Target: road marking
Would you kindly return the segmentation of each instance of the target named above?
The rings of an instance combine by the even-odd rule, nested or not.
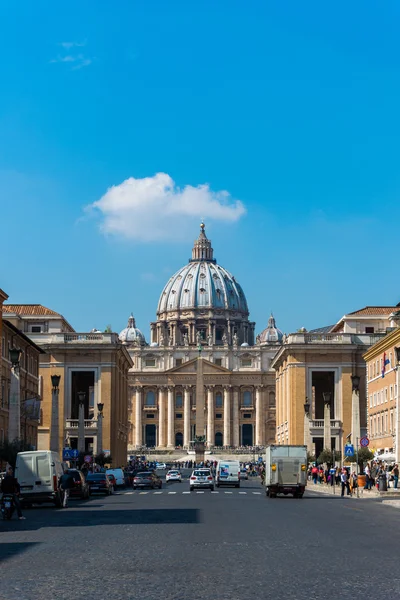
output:
[[[198,491],[195,493],[200,494],[204,494],[204,491]]]
[[[211,491],[211,494],[219,494],[219,491]]]
[[[239,494],[247,494],[247,492],[239,492]]]
[[[184,492],[181,493],[183,494],[189,494],[192,492],[188,491],[184,491]]]
[[[232,494],[234,493],[230,491],[226,491],[223,493],[228,494]]]
[[[139,492],[139,495],[146,495],[150,492],[144,491],[146,492],[141,491],[143,492]]]
[[[130,492],[126,492],[125,496],[126,495],[132,495],[135,493],[132,491]]]
[[[261,495],[261,492],[251,492],[255,495]]]
[[[169,495],[173,495],[177,493],[175,492],[168,492]]]
[[[164,493],[162,491],[158,491],[153,493],[155,494],[153,495],[159,495]]]

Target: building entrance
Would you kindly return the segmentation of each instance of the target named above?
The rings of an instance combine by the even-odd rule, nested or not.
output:
[[[152,424],[146,424],[145,427],[145,445],[148,447],[155,447],[156,445],[156,425]]]
[[[242,427],[242,445],[245,446],[253,446],[253,428],[252,424],[243,424]]]

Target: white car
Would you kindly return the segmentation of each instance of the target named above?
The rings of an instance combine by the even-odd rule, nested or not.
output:
[[[167,472],[166,477],[166,482],[173,481],[182,482],[182,478],[181,473],[177,470],[171,470]]]
[[[167,468],[165,463],[156,463],[156,469],[163,470],[165,470]]]
[[[190,479],[190,484],[189,488],[191,492],[192,491],[197,488],[197,489],[208,488],[212,491],[214,490],[214,479],[212,475],[211,470],[206,468],[199,468],[192,471]]]

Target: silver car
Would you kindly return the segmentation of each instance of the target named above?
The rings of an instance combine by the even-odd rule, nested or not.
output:
[[[189,479],[190,485],[190,492],[197,488],[198,489],[209,488],[212,492],[214,489],[214,479],[210,469],[202,468],[194,469]]]

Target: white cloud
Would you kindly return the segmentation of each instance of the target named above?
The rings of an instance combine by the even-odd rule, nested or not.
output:
[[[194,224],[200,220],[234,222],[244,215],[246,210],[242,202],[238,200],[233,200],[227,191],[213,192],[207,184],[195,186],[187,185],[181,189],[177,187],[171,177],[164,173],[158,173],[152,177],[140,179],[130,178],[118,185],[109,188],[102,198],[89,206],[86,210],[99,212],[101,219],[101,230],[106,234],[113,234],[129,239],[144,241],[185,239],[193,233]]]
[[[63,42],[58,45],[62,46],[65,51],[70,51],[69,54],[62,55],[58,55],[57,58],[50,60],[50,63],[71,63],[71,70],[77,70],[89,66],[93,61],[93,59],[88,57],[81,53],[75,54],[72,53],[73,49],[76,48],[85,46],[86,42],[78,43],[80,42]]]

